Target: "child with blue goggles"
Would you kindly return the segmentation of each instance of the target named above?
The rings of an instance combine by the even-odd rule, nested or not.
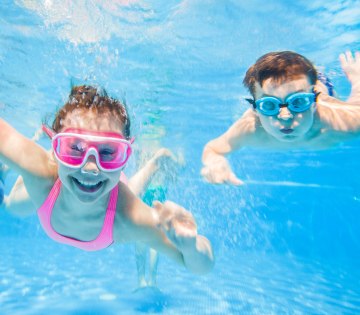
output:
[[[232,170],[225,155],[244,147],[250,147],[278,149],[294,148],[323,149],[337,144],[345,139],[350,139],[360,134],[360,69],[360,51],[353,55],[350,51],[340,55],[340,61],[344,72],[352,86],[352,92],[346,103],[334,98],[333,86],[328,79],[324,84],[324,77],[319,75],[315,67],[308,59],[301,55],[290,51],[282,51],[278,52],[271,52],[261,57],[248,70],[243,82],[253,97],[247,100],[252,104],[252,108],[247,110],[225,133],[207,143],[204,148],[202,158],[203,166],[201,173],[205,180],[211,183],[224,183],[239,185],[244,184]]]

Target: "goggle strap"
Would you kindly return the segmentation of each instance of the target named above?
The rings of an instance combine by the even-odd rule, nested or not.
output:
[[[246,101],[250,103],[253,107],[253,109],[256,109],[256,104],[254,99],[249,98],[245,98]]]
[[[57,134],[54,131],[44,124],[42,126],[42,131],[45,132],[46,135],[51,139]]]

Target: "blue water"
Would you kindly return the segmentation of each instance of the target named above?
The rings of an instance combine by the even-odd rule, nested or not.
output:
[[[198,222],[199,231],[213,242],[217,265],[211,274],[201,277],[192,275],[161,256],[158,278],[159,290],[151,289],[136,291],[136,274],[134,250],[131,245],[115,246],[97,253],[88,253],[52,242],[43,234],[36,217],[18,219],[0,210],[0,314],[139,314],[143,313],[178,314],[360,314],[360,175],[359,168],[360,140],[344,143],[331,150],[304,152],[300,151],[278,152],[244,149],[231,155],[230,161],[238,176],[247,182],[244,187],[215,186],[204,183],[199,176],[201,152],[205,143],[223,132],[248,108],[242,98],[248,95],[242,84],[242,79],[248,67],[262,54],[274,50],[294,50],[305,55],[332,79],[340,99],[347,99],[350,87],[340,68],[338,55],[346,50],[360,50],[360,2],[356,0],[332,1],[287,1],[283,0],[255,1],[159,1],[70,1],[16,1],[2,0],[0,6],[0,115],[24,134],[31,137],[44,118],[50,116],[65,100],[71,83],[97,83],[105,87],[113,97],[126,98],[132,117],[132,133],[140,140],[127,170],[129,176],[133,173],[141,150],[148,150],[152,143],[158,142],[185,157],[186,165],[179,173],[177,181],[168,186],[168,198],[180,203],[193,212]],[[7,192],[17,175],[11,173],[6,182]]]

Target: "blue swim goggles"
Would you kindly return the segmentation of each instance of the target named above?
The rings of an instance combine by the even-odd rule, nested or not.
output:
[[[291,95],[286,98],[284,104],[280,98],[272,96],[268,96],[261,98],[257,100],[250,99],[246,99],[251,105],[252,103],[253,108],[257,110],[264,115],[269,116],[278,115],[281,107],[287,107],[291,111],[297,113],[303,112],[309,109],[316,101],[318,93],[311,92],[313,93],[296,93]]]

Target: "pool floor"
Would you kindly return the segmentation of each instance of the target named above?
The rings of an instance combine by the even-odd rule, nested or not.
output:
[[[158,288],[151,288],[136,290],[136,271],[133,245],[114,246],[97,253],[88,253],[45,240],[10,238],[2,238],[0,248],[0,314],[7,314],[72,314],[220,314],[358,314],[360,309],[360,272],[353,267],[336,265],[327,265],[323,262],[305,261],[292,256],[257,252],[240,253],[235,250],[217,253],[217,261],[214,271],[206,276],[195,276],[161,256],[158,273]]]

